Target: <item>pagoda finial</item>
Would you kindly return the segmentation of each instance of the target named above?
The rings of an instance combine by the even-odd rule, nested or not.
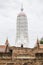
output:
[[[23,11],[23,3],[21,6],[21,11]]]

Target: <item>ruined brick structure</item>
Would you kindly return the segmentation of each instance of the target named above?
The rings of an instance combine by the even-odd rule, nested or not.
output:
[[[41,45],[37,39],[37,41],[36,45],[37,43],[36,47],[32,48],[24,48],[23,46],[19,47],[15,47],[15,46],[10,47],[9,44],[8,39],[7,39],[5,44],[7,45],[1,45],[0,48],[0,65],[43,65],[43,46],[42,48],[43,44]]]

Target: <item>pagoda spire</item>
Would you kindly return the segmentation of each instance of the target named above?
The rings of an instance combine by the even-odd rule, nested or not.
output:
[[[21,6],[21,11],[25,10],[23,8],[23,3]]]
[[[37,36],[37,47],[39,50],[39,40]]]
[[[9,45],[8,36],[5,43],[7,45]]]
[[[9,45],[8,38],[7,38],[5,43],[6,47],[5,52],[7,52],[9,47]]]

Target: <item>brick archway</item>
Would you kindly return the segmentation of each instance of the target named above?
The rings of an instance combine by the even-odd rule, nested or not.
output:
[[[25,65],[27,65],[27,63],[22,64]]]

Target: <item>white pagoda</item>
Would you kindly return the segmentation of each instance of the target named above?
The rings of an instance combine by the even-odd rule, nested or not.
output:
[[[18,15],[17,18],[17,22],[16,26],[17,24],[16,29],[16,44],[18,45],[22,45],[22,44],[26,46],[27,46],[28,42],[28,26],[27,17],[24,13],[23,11],[23,7],[21,7],[21,11]]]

